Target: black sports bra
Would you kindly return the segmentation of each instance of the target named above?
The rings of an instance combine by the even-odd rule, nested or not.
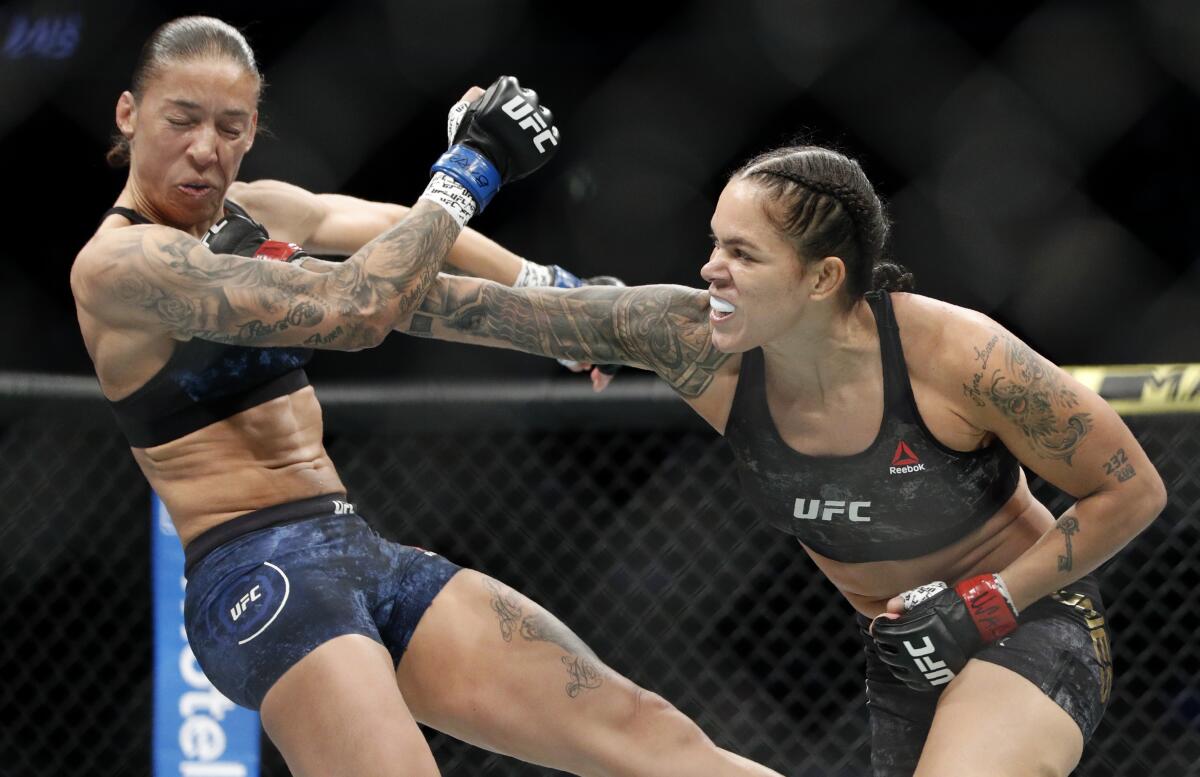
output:
[[[303,368],[311,358],[312,349],[275,347],[260,348],[222,344],[194,338],[176,343],[170,358],[158,372],[130,395],[110,403],[119,425],[132,447],[146,448],[163,444],[275,398],[292,393],[309,384]],[[232,202],[225,201],[226,218],[215,223],[203,240],[216,253],[234,253],[222,245],[222,233],[229,234],[236,230],[222,229],[231,220],[249,220],[261,230],[263,240],[267,238],[266,229],[252,221],[244,209]],[[124,216],[136,224],[152,224],[149,219],[128,208],[114,207],[105,212],[104,217],[114,213]],[[239,245],[236,253],[245,254],[245,245]]]
[[[767,406],[762,350],[756,349],[743,354],[738,383],[725,435],[732,446],[746,497],[769,524],[791,534],[814,551],[838,561],[859,562],[913,558],[939,549],[962,537],[998,511],[1015,492],[1021,468],[1012,454],[998,441],[984,449],[968,452],[953,451],[936,440],[926,427],[917,409],[888,292],[871,292],[867,297],[875,316],[881,342],[885,402],[884,417],[876,439],[865,451],[848,456],[822,457],[800,454],[785,443],[779,434]]]

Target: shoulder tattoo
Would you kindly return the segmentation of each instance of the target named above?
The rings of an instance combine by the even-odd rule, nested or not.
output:
[[[981,408],[991,404],[1018,428],[1035,453],[1042,458],[1062,460],[1068,464],[1093,426],[1091,415],[1077,410],[1078,396],[1062,382],[1056,370],[1029,348],[1011,336],[993,336],[983,347],[976,346],[977,371],[970,382],[963,385],[963,393]],[[998,347],[1001,353],[992,353]]]

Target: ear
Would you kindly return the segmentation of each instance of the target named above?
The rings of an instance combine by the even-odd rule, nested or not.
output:
[[[137,103],[131,92],[125,90],[120,96],[116,105],[115,119],[118,129],[126,139],[132,139],[134,132],[134,127],[136,123]]]
[[[846,269],[843,260],[836,256],[828,256],[816,263],[810,270],[809,274],[811,286],[810,295],[812,299],[827,299],[838,293],[846,278]]]

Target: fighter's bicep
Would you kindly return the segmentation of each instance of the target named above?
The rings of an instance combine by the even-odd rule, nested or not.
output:
[[[304,242],[307,249],[316,253],[335,255],[350,255],[402,220],[409,211],[408,207],[387,203],[374,202],[340,194],[316,194],[315,212],[318,216],[310,226],[310,230]]]
[[[1103,399],[1008,332],[997,326],[974,346],[974,368],[964,380],[961,388],[972,409],[969,420],[995,435],[1026,466],[1066,492],[1079,497],[1116,485],[1122,478],[1133,477],[1139,468],[1147,470],[1149,462],[1128,427]]]

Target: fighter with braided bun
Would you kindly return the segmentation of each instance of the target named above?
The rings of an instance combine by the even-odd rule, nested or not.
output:
[[[1166,500],[1163,482],[1127,427],[1105,402],[985,315],[913,293],[912,274],[884,260],[888,224],[881,202],[857,161],[825,147],[792,145],[759,155],[730,176],[711,219],[713,251],[700,270],[707,291],[671,286],[512,289],[475,279],[441,276],[407,326],[410,333],[596,363],[620,363],[655,371],[730,443],[746,499],[767,523],[798,538],[806,553],[856,610],[865,649],[873,773],[877,776],[1066,775],[1074,767],[1107,706],[1113,674],[1103,604],[1092,571],[1156,518]],[[1025,467],[1078,498],[1057,520],[1030,492]]]
[[[143,472],[168,509],[186,553],[186,635],[197,660],[218,691],[238,704],[260,710],[263,726],[296,777],[383,775],[430,777],[439,773],[418,721],[494,751],[582,775],[767,777],[776,773],[720,749],[672,705],[607,668],[569,628],[540,606],[500,582],[427,551],[383,539],[360,517],[324,447],[321,406],[302,369],[316,348],[352,350],[374,346],[413,314],[448,257],[486,266],[500,249],[462,226],[504,186],[539,169],[557,148],[557,129],[536,95],[509,77],[467,93],[468,111],[420,200],[409,210],[310,193],[282,184],[233,186],[241,161],[254,141],[262,79],[242,33],[215,18],[186,17],[164,24],[151,37],[115,112],[121,138],[113,154],[130,165],[125,187],[73,264],[71,279],[82,333],[103,390]],[[316,259],[303,249],[351,253],[344,263]],[[241,204],[225,197],[236,188],[247,196]]]

